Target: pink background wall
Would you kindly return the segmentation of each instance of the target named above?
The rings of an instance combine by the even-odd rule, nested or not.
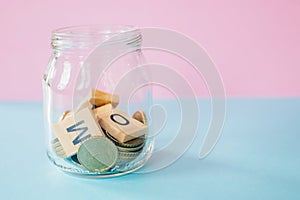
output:
[[[0,100],[38,100],[42,99],[41,79],[51,53],[50,41],[52,29],[64,26],[87,24],[132,24],[143,27],[151,26],[168,28],[177,30],[193,38],[205,47],[217,65],[223,78],[227,94],[231,97],[288,97],[300,96],[300,1],[294,0],[270,1],[272,0],[226,1],[201,1],[155,0],[149,1],[135,0],[117,1],[113,0],[105,1],[95,0],[75,1],[47,0],[43,1],[33,0],[21,1],[9,0],[1,1],[0,10],[0,57]]]

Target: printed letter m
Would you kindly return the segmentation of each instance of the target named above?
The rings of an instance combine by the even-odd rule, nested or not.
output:
[[[80,121],[75,124],[71,126],[66,129],[68,133],[77,131],[81,131],[76,137],[73,141],[73,144],[76,145],[81,142],[82,142],[90,137],[91,135],[89,134],[83,137],[83,135],[84,135],[87,130],[88,132],[88,127],[77,127],[80,126],[82,124],[84,124],[84,120],[82,120]]]

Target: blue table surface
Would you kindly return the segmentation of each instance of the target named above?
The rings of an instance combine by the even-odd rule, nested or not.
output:
[[[227,99],[227,112],[223,134],[213,152],[203,160],[197,159],[201,138],[197,137],[190,149],[177,161],[172,165],[159,171],[147,174],[139,174],[135,173],[117,178],[101,179],[92,179],[80,178],[68,175],[58,170],[49,162],[45,152],[45,138],[43,121],[42,106],[40,102],[0,102],[1,140],[0,151],[1,155],[0,168],[0,191],[1,199],[273,199],[300,199],[300,99]],[[203,102],[202,116],[209,111]]]

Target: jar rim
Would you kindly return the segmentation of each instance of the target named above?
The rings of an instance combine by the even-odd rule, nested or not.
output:
[[[97,35],[111,35],[115,34],[124,33],[134,32],[139,30],[138,27],[132,25],[112,24],[98,24],[94,25],[87,25],[69,26],[58,28],[53,30],[52,33],[56,35],[65,36],[78,36]]]

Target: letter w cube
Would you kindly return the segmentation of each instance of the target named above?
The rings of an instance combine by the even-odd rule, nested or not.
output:
[[[78,113],[68,115],[66,118],[56,124],[53,125],[53,130],[55,134],[62,146],[65,153],[67,157],[71,156],[77,153],[81,143],[86,140],[92,136],[98,135],[103,136],[103,133],[97,121],[94,116],[94,113],[89,108],[85,108],[77,112]]]

